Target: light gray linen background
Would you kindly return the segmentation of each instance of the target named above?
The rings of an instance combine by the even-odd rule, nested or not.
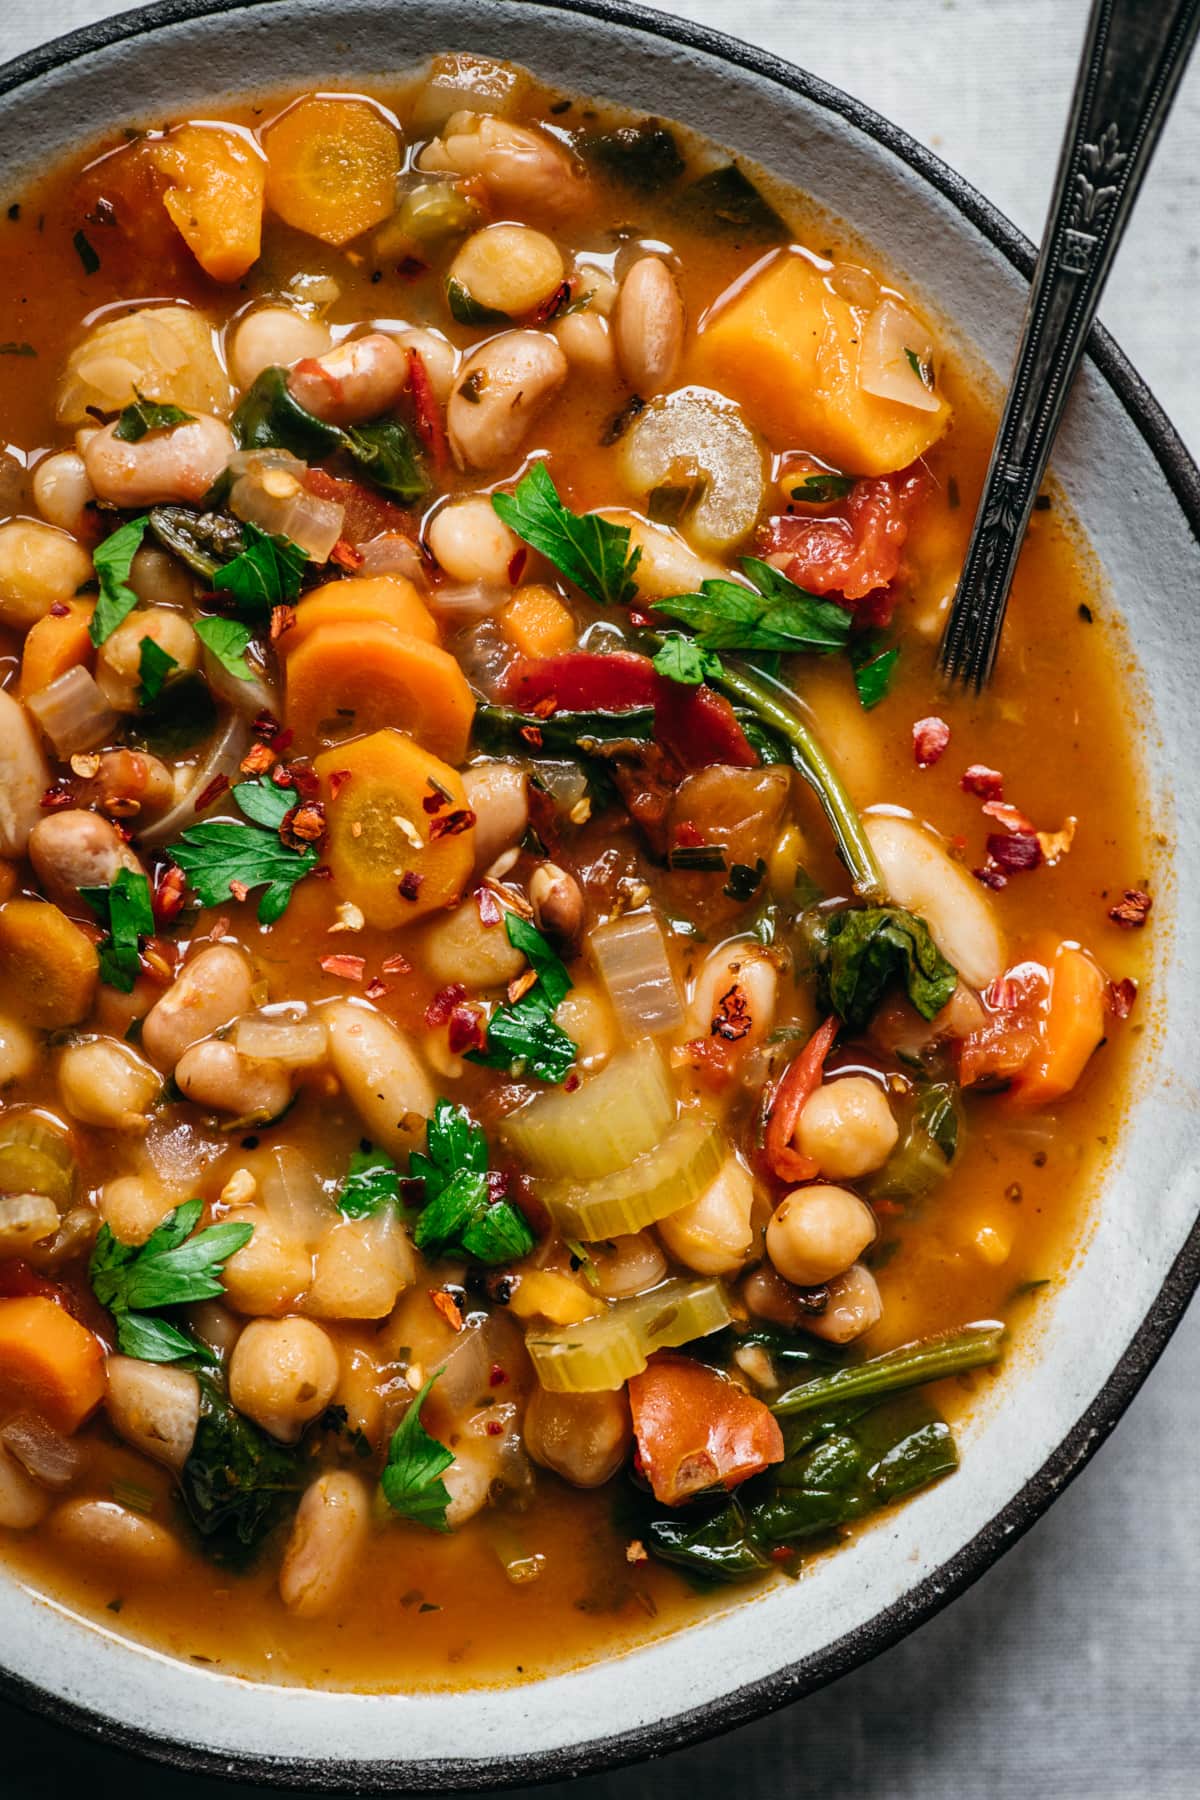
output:
[[[890,1653],[785,1713],[653,1765],[538,1791],[583,1800],[701,1800],[730,1793],[758,1797],[853,1795],[859,1800],[1144,1800],[1195,1800],[1200,1791],[1200,1553],[1196,1538],[1200,1483],[1200,1311],[1194,1310],[1113,1439],[1047,1517],[965,1597]],[[673,10],[763,45],[856,94],[939,152],[1033,237],[1039,234],[1086,9],[1084,0],[677,0]],[[1200,457],[1197,284],[1200,264],[1200,65],[1197,60],[1168,126],[1101,314]],[[0,1796],[30,1800],[81,1791],[98,1800],[135,1800],[168,1792],[174,1800],[213,1800],[234,1791],[222,1783],[163,1774],[0,1708]],[[0,0],[0,55],[6,56],[121,8],[100,0]]]

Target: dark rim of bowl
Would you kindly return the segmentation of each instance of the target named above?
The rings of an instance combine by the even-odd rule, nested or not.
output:
[[[1095,1400],[1033,1477],[966,1546],[899,1600],[819,1652],[699,1708],[641,1727],[552,1751],[491,1758],[387,1763],[250,1757],[209,1750],[111,1721],[0,1670],[0,1691],[30,1709],[118,1748],[137,1752],[179,1769],[273,1786],[359,1792],[459,1792],[573,1778],[681,1749],[761,1717],[848,1673],[896,1643],[965,1590],[1027,1531],[1096,1453],[1136,1394],[1166,1346],[1200,1281],[1200,1223],[1198,1218],[1145,1318]],[[764,77],[840,117],[891,152],[940,193],[1028,279],[1034,267],[1035,249],[1010,221],[950,167],[901,130],[850,95],[773,55],[714,30],[622,0],[521,0],[522,4],[585,16],[667,40]],[[157,0],[156,4],[111,17],[42,45],[0,67],[0,97],[107,46],[173,25],[281,0]],[[1096,325],[1087,351],[1151,450],[1200,543],[1200,473],[1157,401],[1107,331]]]

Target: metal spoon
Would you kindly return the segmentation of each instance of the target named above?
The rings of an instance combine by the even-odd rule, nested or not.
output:
[[[1049,215],[1034,276],[1020,345],[964,565],[939,652],[942,667],[949,678],[981,690],[992,674],[1016,563],[1053,443],[1107,276],[1200,26],[1200,0],[1093,0]]]

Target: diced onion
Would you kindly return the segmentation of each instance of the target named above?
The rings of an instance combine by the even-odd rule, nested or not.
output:
[[[59,1212],[53,1201],[46,1194],[15,1194],[0,1198],[0,1256],[20,1256],[32,1245],[43,1242],[57,1231],[59,1224]]]
[[[327,1059],[327,1031],[324,1021],[301,1007],[272,1012],[264,1011],[248,1014],[239,1019],[234,1028],[233,1039],[237,1052],[258,1060],[273,1060],[290,1069],[307,1069],[321,1065]]]
[[[508,1144],[531,1174],[580,1181],[594,1180],[623,1169],[662,1140],[676,1118],[676,1101],[673,1083],[660,1050],[648,1041],[612,1058],[605,1068],[584,1082],[573,1092],[553,1088],[506,1117],[500,1129]]]
[[[76,425],[92,424],[92,407],[103,413],[118,412],[139,396],[158,403],[171,403],[193,413],[226,415],[232,402],[231,386],[215,351],[213,329],[204,314],[188,306],[161,306],[121,312],[102,319],[69,356],[56,412],[60,422]]]
[[[278,692],[257,672],[248,680],[231,673],[211,651],[205,649],[202,656],[203,671],[207,684],[215,697],[229,704],[239,713],[252,720],[264,711],[277,717],[280,707]]]
[[[117,715],[109,705],[91,673],[78,664],[28,698],[25,704],[60,758],[97,748],[110,738],[117,724]]]
[[[74,1443],[34,1413],[18,1413],[0,1428],[0,1443],[40,1485],[52,1489],[63,1489],[71,1484],[83,1467],[83,1454]]]
[[[568,760],[558,761],[539,761],[532,763],[532,772],[544,791],[549,795],[558,811],[563,814],[569,814],[587,795],[587,781],[585,773],[577,762]]]
[[[616,1389],[647,1366],[650,1355],[657,1350],[683,1345],[722,1329],[732,1317],[722,1284],[717,1279],[696,1283],[677,1277],[641,1295],[616,1302],[598,1317],[527,1337],[527,1348],[543,1388],[558,1392],[590,1392]]]
[[[934,342],[928,330],[910,310],[888,297],[881,301],[863,327],[859,371],[859,385],[868,393],[925,412],[937,412],[943,404],[935,388],[933,369]],[[921,371],[928,371],[928,380],[924,379]]]
[[[273,450],[239,454],[229,465],[236,472],[229,496],[229,508],[236,517],[274,535],[283,535],[304,550],[310,561],[325,563],[342,534],[345,510],[341,504],[314,496],[302,483],[308,466],[285,452]]]
[[[478,581],[467,583],[447,583],[430,590],[426,598],[431,611],[451,624],[462,624],[494,615],[511,599],[511,589]]]
[[[412,129],[421,136],[438,132],[452,115],[466,110],[505,116],[510,114],[528,79],[524,72],[477,54],[465,52],[446,52],[433,58],[427,79],[415,98]]]
[[[669,959],[666,941],[657,915],[648,909],[623,915],[593,929],[588,938],[589,951],[602,977],[623,1032],[627,1037],[654,1036],[675,1030],[683,1023],[684,1009]]]
[[[170,841],[196,822],[195,801],[218,776],[223,776],[232,783],[238,779],[240,764],[249,746],[250,728],[247,719],[234,711],[214,736],[205,755],[197,766],[193,777],[168,811],[160,818],[139,833],[139,842],[146,847],[155,847]]]
[[[13,1111],[0,1118],[0,1193],[47,1196],[60,1211],[69,1204],[75,1183],[76,1165],[68,1137],[62,1128],[36,1113]]]
[[[622,446],[623,472],[632,490],[644,494],[657,487],[684,483],[702,477],[701,496],[679,524],[683,535],[703,551],[724,551],[744,538],[754,526],[762,508],[766,478],[764,449],[730,401],[705,389],[679,390],[651,403],[624,438]]]
[[[678,1121],[659,1145],[633,1160],[632,1164],[598,1180],[586,1183],[559,1181],[541,1187],[540,1193],[562,1233],[591,1243],[636,1232],[667,1217],[700,1198],[715,1179],[728,1150],[720,1127],[691,1115]]]
[[[300,1152],[291,1146],[276,1146],[247,1165],[256,1176],[262,1204],[270,1220],[284,1236],[313,1249],[338,1218],[338,1211],[312,1166]]]
[[[359,577],[372,577],[390,574],[401,575],[423,586],[427,578],[427,571],[419,549],[414,540],[400,532],[385,532],[357,546],[362,562],[356,572]]]

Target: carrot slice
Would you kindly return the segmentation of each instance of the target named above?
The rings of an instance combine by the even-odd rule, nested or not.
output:
[[[675,1506],[691,1495],[719,1483],[729,1489],[784,1458],[781,1428],[766,1406],[720,1373],[691,1359],[659,1355],[627,1383],[640,1462],[658,1501]]]
[[[321,741],[393,727],[407,732],[433,754],[456,766],[465,756],[475,708],[470,689],[456,660],[448,652],[384,623],[328,623],[315,628],[289,657],[286,674],[286,717],[301,750],[309,750]]]
[[[88,631],[95,605],[89,601],[74,600],[67,603],[67,611],[61,614],[47,613],[31,627],[24,641],[17,695],[23,700],[39,692],[72,668],[89,662],[95,650]]]
[[[772,1172],[789,1182],[809,1180],[819,1172],[817,1162],[794,1149],[792,1139],[804,1103],[820,1082],[825,1061],[833,1046],[838,1027],[838,1020],[832,1014],[814,1033],[780,1078],[771,1101],[765,1139],[765,1158]]]
[[[99,1340],[51,1298],[33,1296],[0,1300],[0,1399],[30,1408],[64,1433],[74,1432],[104,1398],[104,1350]]]
[[[1037,1050],[1015,1077],[1011,1092],[1014,1103],[1026,1107],[1046,1104],[1062,1097],[1075,1086],[1106,1032],[1106,980],[1098,967],[1082,949],[1065,941],[1044,958],[1050,973],[1050,992]]]
[[[473,820],[459,773],[398,730],[383,730],[317,756],[314,767],[321,781],[328,825],[325,855],[337,894],[359,906],[370,926],[389,930],[456,903],[471,876],[474,857]]]
[[[299,602],[295,612],[294,625],[279,639],[279,648],[285,654],[295,651],[315,627],[333,623],[382,623],[432,644],[438,643],[437,625],[412,582],[401,576],[379,576],[330,582],[314,590]]]
[[[339,247],[390,216],[395,206],[395,188],[400,165],[398,134],[376,109],[363,100],[334,96],[309,96],[287,110],[263,135],[268,162],[266,193],[271,208],[289,225]]]
[[[259,256],[266,172],[262,156],[250,142],[231,130],[205,125],[187,125],[177,126],[151,148],[155,164],[171,184],[162,195],[162,205],[200,265],[213,279],[227,283],[240,279]]]
[[[505,634],[522,655],[533,658],[549,657],[570,649],[576,641],[577,631],[570,611],[552,589],[537,584],[519,588],[500,615],[500,623]]]
[[[93,941],[54,904],[18,895],[0,907],[0,991],[10,998],[13,1009],[24,1021],[50,1031],[78,1023],[89,1012],[98,980],[98,956]]]

